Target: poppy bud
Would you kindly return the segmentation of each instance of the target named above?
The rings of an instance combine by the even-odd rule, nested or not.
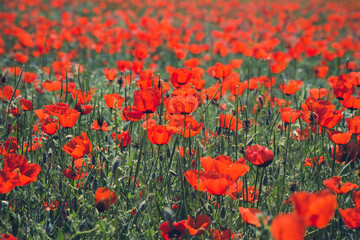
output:
[[[175,177],[177,176],[176,172],[172,170],[169,170],[169,173]]]
[[[154,172],[151,174],[151,177],[154,181],[156,178],[156,174]]]
[[[46,163],[47,158],[46,153],[43,153],[43,163]]]
[[[261,108],[263,105],[263,98],[260,96],[258,96],[258,100]]]
[[[164,210],[164,216],[166,221],[169,222],[170,228],[172,228],[174,221],[173,212],[171,208],[167,207],[165,207]]]
[[[118,156],[116,156],[112,166],[113,175],[115,176],[115,173],[120,164],[120,157]]]
[[[293,192],[297,191],[297,184],[295,183],[291,183],[290,186],[290,191]]]
[[[171,153],[169,147],[167,150],[167,158],[170,158],[171,157]]]
[[[1,83],[6,83],[7,80],[5,75],[3,76],[1,76]]]
[[[51,235],[53,229],[50,219],[47,219],[45,223],[44,228],[45,231],[48,236]]]
[[[266,174],[263,180],[263,184],[265,187],[268,183],[268,178]]]
[[[164,160],[162,159],[164,159],[162,154],[159,155],[159,160],[162,161]]]
[[[141,212],[145,210],[146,210],[147,207],[146,202],[147,201],[144,201],[140,203],[139,207],[139,211]]]
[[[266,118],[265,123],[266,126],[270,126],[270,122],[269,118]]]
[[[52,148],[49,148],[47,155],[48,158],[50,158],[54,155],[53,154]]]
[[[272,111],[269,107],[268,109],[268,116],[271,116],[272,115]]]
[[[96,191],[98,189],[99,185],[99,183],[97,179],[94,179],[92,186],[93,187],[93,191]]]

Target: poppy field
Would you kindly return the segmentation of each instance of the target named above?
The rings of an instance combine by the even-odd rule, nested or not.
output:
[[[318,239],[360,239],[360,109],[360,3],[355,0],[338,1],[314,0],[299,1],[279,0],[268,1],[208,0],[184,1],[148,0],[143,1],[101,0],[5,0],[0,2],[0,239],[264,239],[285,240]]]

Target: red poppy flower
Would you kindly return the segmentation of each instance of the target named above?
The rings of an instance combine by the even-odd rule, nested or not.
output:
[[[57,200],[52,200],[54,201],[48,202],[44,201],[43,204],[45,208],[46,211],[54,211],[58,209],[59,203]]]
[[[233,181],[230,175],[211,172],[204,172],[206,173],[200,175],[201,182],[204,184],[207,192],[214,195],[222,195],[226,193],[229,188],[233,183]]]
[[[100,127],[99,120],[94,120],[92,126],[91,124],[91,128],[92,130],[107,131],[109,130],[108,125],[105,121],[101,121],[101,125]]]
[[[284,107],[279,109],[282,121],[287,124],[291,123],[291,124],[295,122],[299,117],[300,116],[300,112],[299,110],[295,110],[289,107]]]
[[[206,157],[200,158],[201,164],[204,170],[221,174],[226,174],[230,176],[233,181],[235,181],[240,177],[246,174],[250,169],[247,165],[237,162],[233,163],[232,159],[229,156],[223,155],[219,156],[217,156],[214,160],[210,157]]]
[[[119,71],[120,72],[124,72],[130,70],[131,66],[131,65],[130,61],[122,60],[118,60],[116,63],[117,67]]]
[[[52,118],[48,118],[40,121],[41,125],[41,130],[45,133],[49,135],[53,135],[58,131],[59,127],[59,120]]]
[[[75,101],[76,102],[80,102],[81,104],[85,104],[91,101],[92,97],[92,96],[96,90],[97,89],[91,89],[91,90],[87,92],[83,92],[82,90],[78,89],[79,90],[74,90],[72,93],[72,97]]]
[[[256,227],[260,227],[261,225],[261,223],[258,216],[263,214],[262,213],[260,210],[259,210],[255,208],[247,208],[239,207],[239,210],[244,223],[249,224],[250,224]],[[264,223],[266,226],[268,219],[268,217],[264,218]]]
[[[59,91],[61,89],[62,83],[61,81],[53,81],[47,80],[41,83],[42,88],[43,88],[48,91],[50,92],[55,91]],[[66,85],[65,83],[64,85]]]
[[[59,115],[58,116],[60,123],[61,126],[65,128],[72,128],[75,124],[78,118],[81,113],[74,109],[66,109],[63,114]]]
[[[356,192],[357,191],[353,191],[352,194],[353,203],[354,203],[356,208],[360,208],[360,191]]]
[[[22,81],[25,83],[32,83],[36,80],[37,76],[37,74],[35,73],[29,72],[25,72],[23,76]]]
[[[355,116],[357,117],[350,118],[346,118],[347,125],[349,130],[349,133],[356,134],[360,134],[360,116]]]
[[[106,187],[101,187],[100,189],[99,187],[95,193],[95,205],[97,209],[99,212],[103,212],[107,210],[112,205],[113,205],[118,198],[116,194],[112,191],[110,190]]]
[[[65,145],[64,145],[62,149],[76,159],[79,158],[83,157],[84,155],[89,154],[92,150],[92,144],[90,140],[85,132],[82,132],[81,136],[79,136],[75,137],[71,140]]]
[[[33,109],[34,108],[34,104],[30,101],[23,98],[20,101],[21,108],[25,111],[29,111]]]
[[[353,229],[355,229],[360,228],[360,208],[353,208],[343,209],[339,208],[339,212],[342,218],[342,219],[348,228]]]
[[[3,155],[7,155],[8,153],[12,153],[16,151],[18,148],[17,140],[16,137],[12,136],[9,136],[7,140],[1,144],[0,145],[0,154]]]
[[[131,141],[131,135],[129,131],[127,130],[125,131],[121,131],[121,133],[120,134],[114,133],[112,133],[112,137],[115,142],[116,143],[118,147],[123,148],[129,146]]]
[[[258,201],[259,191],[255,189],[254,185],[249,187],[244,189],[244,192],[242,192],[242,200],[248,202],[254,203]]]
[[[45,105],[45,113],[50,115],[60,117],[58,116],[63,115],[66,110],[69,109],[69,105],[65,103],[63,103],[59,102],[61,103],[56,103],[52,105]],[[37,115],[40,119],[42,118]],[[37,111],[39,110],[34,110]],[[42,113],[41,114],[42,116]]]
[[[104,94],[105,103],[108,108],[113,109],[117,108],[116,109],[120,108],[122,104],[125,100],[125,98],[121,97],[119,94],[115,93],[112,94]],[[116,107],[115,105],[116,103]]]
[[[161,98],[160,94],[158,90],[151,88],[147,88],[149,89],[135,91],[133,96],[134,102],[135,105],[138,110],[144,113],[154,113],[159,105],[160,103]]]
[[[288,84],[283,83],[281,84],[280,85],[280,89],[284,94],[288,95],[292,95],[296,93],[296,92],[300,90],[304,83],[300,80],[292,80],[288,82]]]
[[[12,96],[14,94],[14,99],[15,98],[20,94],[20,90],[17,89],[15,92],[15,95],[14,93],[14,89],[10,86],[4,86],[0,88],[0,99],[4,102],[6,102],[10,100]]]
[[[193,76],[193,75],[192,71],[184,68],[177,68],[179,69],[174,69],[171,73],[171,75],[170,80],[173,85],[175,88],[179,88],[188,83],[189,83]]]
[[[193,169],[185,172],[184,175],[187,180],[191,186],[192,186],[194,190],[203,191],[207,188],[205,186],[204,184],[200,178],[201,175],[205,173],[203,171],[195,170],[197,169]]]
[[[232,73],[233,69],[232,65],[228,64],[229,65],[224,65],[221,63],[217,63],[213,66],[208,68],[208,70],[207,70],[210,76],[220,79],[220,78],[224,78],[228,76]]]
[[[316,164],[317,165],[319,165],[323,163],[324,159],[324,157],[322,156],[318,157],[310,158],[305,158],[304,162],[305,160],[304,166],[312,167],[312,166]]]
[[[305,236],[306,228],[305,223],[301,216],[300,216],[296,214],[280,214],[282,215],[277,215],[272,222],[271,227],[271,231],[272,235],[275,240],[303,240]]]
[[[340,102],[345,108],[353,111],[359,109],[360,105],[360,97],[355,98],[353,95],[349,95],[351,96],[344,100],[341,100]]]
[[[183,220],[179,222],[175,222],[171,224],[167,221],[160,225],[159,228],[161,232],[161,236],[166,240],[176,239],[180,239],[184,234],[186,229],[186,222],[187,221]]]
[[[63,172],[64,176],[68,178],[68,179],[77,180],[81,179],[86,176],[87,176],[87,173],[85,167],[86,165],[82,158],[81,158],[74,160],[74,166],[70,166],[70,167],[63,170]]]
[[[251,146],[247,146],[246,153],[246,159],[256,166],[265,167],[272,163],[273,159],[273,152],[265,147],[260,145],[253,145]]]
[[[355,91],[355,89],[352,83],[350,82],[341,81],[337,81],[332,87],[333,87],[335,97],[340,100],[345,100],[351,96]]]
[[[331,130],[333,131],[328,131],[328,136],[331,141],[336,144],[341,144],[341,145],[346,144],[351,141],[352,133],[348,132],[349,133],[345,133],[341,131],[335,130]]]
[[[184,97],[180,96],[176,96],[176,97],[171,98],[168,103],[169,112],[175,114],[181,114],[185,115],[186,114],[190,114],[195,111],[198,106],[198,100],[193,96],[188,96]]]
[[[191,235],[194,236],[198,236],[202,234],[209,228],[210,224],[210,218],[206,215],[197,215],[195,220],[194,222],[194,218],[192,216],[188,216],[188,220],[186,222],[186,227]]]
[[[105,68],[104,70],[104,74],[106,78],[110,81],[116,80],[115,79],[117,74],[117,70],[114,68]]]
[[[324,88],[311,88],[313,89],[309,89],[309,95],[312,97],[317,100],[321,99],[326,96],[328,95],[328,90]]]
[[[15,237],[10,234],[2,234],[0,238],[0,240],[17,240],[19,239]]]
[[[290,199],[294,206],[295,213],[301,216],[305,220],[305,225],[309,227],[324,228],[328,225],[329,221],[333,218],[335,211],[337,207],[337,201],[336,196],[331,193],[329,190],[324,190],[319,192],[314,193],[304,192],[298,192],[293,194]]]
[[[231,128],[229,129],[235,131],[236,131],[236,117],[233,115],[228,114],[224,115],[225,114],[220,113],[218,121],[220,122],[220,127],[227,129]],[[239,119],[238,122],[237,130],[240,130],[242,127],[242,123]]]
[[[237,238],[237,235],[234,233],[229,229],[228,229],[221,227],[221,230],[214,229],[210,229],[211,238],[214,240],[233,240]]]
[[[317,78],[325,78],[328,72],[329,68],[328,66],[315,66],[313,69],[314,73],[316,74]]]
[[[170,127],[158,125],[156,125],[148,129],[147,134],[149,140],[152,144],[161,145],[165,145],[169,143],[173,134],[175,133],[173,129]]]
[[[13,174],[19,175],[19,180],[16,185],[17,186],[21,186],[26,185],[32,182],[37,181],[37,177],[41,170],[41,169],[40,165],[32,163],[28,163],[26,158],[25,156],[14,153],[9,153],[11,154],[6,155],[3,163],[3,167],[4,171],[7,171],[12,173]]]
[[[292,136],[293,139],[304,141],[307,140],[307,139],[309,135],[309,129],[307,128],[303,129],[297,129],[293,131]]]
[[[135,106],[131,105],[127,106],[122,109],[122,119],[125,121],[132,121],[134,122],[140,120],[144,114],[144,113],[138,110]]]
[[[9,192],[14,188],[15,188],[20,181],[20,175],[16,174],[12,174],[12,173],[6,170],[0,170],[0,194],[4,194]]]
[[[347,183],[342,183],[341,181],[341,177],[337,176],[334,176],[326,180],[323,180],[323,182],[324,186],[330,190],[334,191],[334,193],[339,194],[344,194],[354,189],[358,189],[358,185],[349,182]]]

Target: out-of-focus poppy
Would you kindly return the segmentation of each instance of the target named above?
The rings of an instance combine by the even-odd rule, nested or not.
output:
[[[242,200],[248,202],[254,203],[258,201],[259,191],[255,189],[256,188],[253,186],[248,187],[246,190],[246,187],[242,193]]]
[[[74,109],[79,112],[80,112],[81,115],[86,115],[92,112],[93,108],[93,105],[85,105],[78,102],[75,106]]]
[[[129,145],[131,141],[131,135],[129,131],[127,130],[125,131],[121,131],[121,133],[120,134],[114,133],[112,133],[112,137],[115,142],[116,143],[118,147],[123,148],[129,146]]]
[[[10,86],[4,86],[0,88],[0,99],[4,102],[6,102],[10,100],[13,94],[15,99],[20,93],[20,90],[17,89],[14,94],[14,92],[14,89]]]
[[[259,215],[262,215],[262,212],[259,210],[255,208],[247,208],[239,207],[239,210],[244,223],[249,224],[250,224],[256,227],[260,227],[261,225],[261,223],[259,219]],[[265,217],[264,219],[264,223],[266,226],[268,219],[268,217]]]
[[[41,169],[40,165],[32,163],[28,163],[26,158],[25,156],[14,153],[9,153],[11,154],[6,155],[3,163],[3,167],[4,171],[6,171],[10,172],[19,176],[19,180],[16,185],[17,186],[23,186],[35,181],[37,181],[37,177],[41,170]]]
[[[233,181],[230,175],[226,174],[215,173],[209,171],[202,174],[200,176],[202,182],[205,186],[207,192],[214,195],[222,195],[226,193],[229,188],[233,183]]]
[[[360,208],[353,208],[343,209],[339,208],[339,212],[341,216],[342,219],[348,228],[352,229],[356,229],[360,228]]]
[[[309,129],[307,128],[303,129],[297,129],[293,131],[292,136],[293,139],[304,141],[307,140],[307,139],[309,135]]]
[[[220,113],[219,116],[218,120],[220,123],[220,127],[227,129],[231,128],[229,129],[235,131],[236,131],[236,117],[233,115]],[[242,127],[242,123],[239,119],[238,122],[237,130],[240,130]]]
[[[47,80],[43,82],[42,81],[41,86],[46,90],[50,92],[57,91],[59,91],[60,90],[62,85],[61,81],[53,81]],[[62,84],[66,85],[65,83]]]
[[[337,201],[336,196],[332,194],[329,190],[324,190],[315,193],[303,192],[298,192],[293,194],[290,199],[294,206],[295,213],[302,217],[305,221],[305,225],[309,227],[324,228],[328,225],[329,221],[333,218],[335,211],[337,207]]]
[[[327,75],[329,68],[328,66],[315,66],[313,69],[314,73],[316,74],[317,78],[325,78]]]
[[[300,111],[299,110],[295,110],[289,107],[284,107],[279,109],[281,118],[284,123],[286,124],[293,123],[298,119],[300,115]]]
[[[188,218],[186,222],[186,227],[191,235],[194,236],[198,236],[202,234],[209,228],[210,224],[210,218],[206,215],[197,215],[195,221],[194,218],[192,216],[188,216]]]
[[[92,144],[90,140],[85,132],[82,132],[81,136],[77,136],[72,139],[65,145],[64,145],[62,149],[76,159],[79,158],[83,157],[84,155],[89,154],[92,150]]]
[[[149,89],[135,91],[133,96],[134,102],[135,105],[138,110],[144,113],[154,113],[159,105],[160,103],[161,98],[160,94],[158,90],[151,88],[147,88]]]
[[[276,216],[272,222],[271,227],[271,231],[272,235],[275,240],[300,240],[304,239],[306,230],[306,226],[304,221],[301,216],[300,216],[296,214],[281,214]]]
[[[22,81],[25,83],[33,83],[36,79],[38,77],[36,73],[29,72],[25,72],[23,76]]]
[[[206,189],[205,185],[200,178],[204,173],[203,171],[200,171],[196,169],[193,169],[186,171],[184,174],[185,177],[189,183],[193,188],[194,190],[203,191]]]
[[[341,100],[340,102],[345,108],[353,111],[359,109],[360,105],[360,97],[355,98],[353,95],[349,95],[351,96],[344,100]]]
[[[91,90],[87,92],[83,92],[83,91],[79,89],[72,91],[72,97],[76,102],[80,102],[81,104],[85,104],[91,101],[92,97],[92,96],[96,90],[97,89],[91,89]]]
[[[356,134],[360,134],[360,116],[355,116],[357,117],[350,118],[346,118],[346,122],[348,127],[349,133]]]
[[[281,91],[285,94],[288,95],[292,95],[296,93],[296,92],[300,90],[304,83],[300,80],[292,80],[287,83],[288,84],[283,83],[279,86]]]
[[[237,238],[237,234],[234,233],[229,229],[221,227],[220,230],[214,229],[210,229],[210,234],[212,239],[215,240],[233,240]]]
[[[50,115],[59,117],[60,115],[64,114],[64,113],[68,108],[69,110],[69,106],[68,104],[59,102],[52,105],[45,105],[45,113]],[[39,112],[41,116],[43,114]],[[37,116],[40,118],[38,115]]]
[[[21,108],[25,111],[29,111],[33,109],[34,108],[34,104],[31,101],[24,98],[23,97],[20,101]]]
[[[359,186],[355,184],[350,182],[344,183],[342,183],[341,179],[342,178],[338,176],[334,176],[326,180],[323,180],[323,183],[326,188],[333,191],[337,194],[344,194],[354,189],[357,189],[358,187]]]
[[[2,234],[0,238],[2,240],[17,240],[19,239],[10,234]]]
[[[189,83],[193,76],[193,74],[191,70],[184,68],[177,68],[179,69],[174,69],[171,73],[171,75],[170,80],[173,85],[175,88],[179,88]]]
[[[95,205],[97,209],[99,212],[103,212],[109,209],[110,206],[113,205],[118,198],[116,194],[112,191],[110,190],[106,187],[100,187],[102,188],[98,188],[95,193]]]
[[[105,68],[104,70],[104,74],[107,79],[111,82],[114,80],[115,80],[117,74],[117,70],[114,68]]]
[[[185,120],[185,127],[181,126],[180,129],[180,134],[186,138],[195,136],[195,135],[199,134],[201,130],[204,125],[203,123],[198,123],[194,118],[193,120],[192,116],[187,116]]]
[[[180,239],[185,233],[186,229],[186,222],[187,221],[183,220],[179,222],[175,222],[171,224],[167,221],[163,223],[159,226],[159,228],[161,232],[161,236],[166,240],[176,239]]]
[[[231,74],[233,70],[233,69],[232,65],[228,64],[229,65],[224,65],[221,63],[217,63],[213,66],[208,68],[207,72],[208,72],[210,76],[216,78],[220,79],[221,78],[225,78]]]
[[[195,111],[198,106],[198,100],[193,96],[188,96],[184,97],[180,96],[176,96],[176,97],[171,98],[168,103],[169,111],[175,114],[181,114],[185,115],[186,114],[190,114]]]
[[[346,144],[351,141],[352,133],[348,132],[349,133],[345,133],[341,131],[335,130],[331,130],[333,131],[328,131],[328,136],[331,141],[336,144]]]
[[[306,166],[311,167],[315,165],[321,165],[323,163],[324,159],[324,157],[322,156],[318,157],[310,158],[305,158],[304,163],[305,161],[304,166]]]
[[[153,144],[160,145],[164,145],[168,144],[171,139],[172,135],[174,134],[174,130],[171,128],[166,126],[156,125],[148,129],[147,134],[149,141]]]
[[[119,94],[115,93],[112,94],[104,94],[105,103],[108,108],[113,109],[117,108],[116,109],[120,108],[122,104],[125,100],[125,98],[121,97]]]
[[[130,61],[124,60],[118,60],[116,63],[117,67],[120,73],[121,72],[129,71],[131,67],[131,65]]]
[[[309,95],[312,97],[317,100],[321,99],[326,96],[328,95],[328,90],[324,88],[311,88],[313,89],[309,89]]]
[[[59,120],[52,118],[46,118],[48,119],[43,119],[40,121],[41,125],[41,130],[45,133],[49,135],[53,135],[58,131],[59,127]]]
[[[83,178],[87,176],[87,173],[85,167],[86,165],[82,158],[80,158],[75,160],[73,166],[71,166],[63,170],[63,174],[66,178],[74,180],[78,180]]]
[[[353,191],[352,194],[353,203],[354,203],[356,208],[360,208],[360,191]]]
[[[253,164],[260,167],[265,167],[272,163],[273,159],[273,152],[265,147],[260,145],[254,145],[250,146],[247,146],[246,153],[246,159]]]
[[[341,100],[345,100],[351,96],[355,91],[355,89],[352,83],[350,82],[341,81],[337,81],[333,86],[334,94],[337,99]]]

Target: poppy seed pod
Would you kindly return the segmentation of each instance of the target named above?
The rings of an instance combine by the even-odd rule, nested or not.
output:
[[[265,167],[272,163],[273,159],[273,152],[265,147],[260,145],[253,145],[251,146],[247,146],[246,153],[246,159],[256,166]]]

